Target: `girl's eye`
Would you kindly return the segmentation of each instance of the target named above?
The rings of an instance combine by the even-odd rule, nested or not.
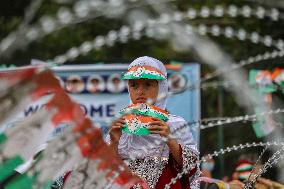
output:
[[[135,83],[130,83],[130,87],[133,88],[137,88],[137,84]]]
[[[146,82],[146,86],[148,87],[152,87],[154,85],[153,82]]]
[[[151,87],[152,85],[152,83],[148,83],[150,82],[146,83],[147,88],[148,87]]]

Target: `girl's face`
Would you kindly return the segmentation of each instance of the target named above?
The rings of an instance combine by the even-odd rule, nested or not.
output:
[[[133,80],[128,80],[128,82],[130,97],[133,103],[143,103],[150,102],[146,100],[149,100],[153,104],[156,102],[158,94],[159,87],[158,86],[158,82],[157,80],[147,79],[131,79]]]

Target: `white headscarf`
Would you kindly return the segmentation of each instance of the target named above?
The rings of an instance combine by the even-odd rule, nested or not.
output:
[[[136,59],[129,65],[128,69],[129,69],[135,66],[150,66],[159,70],[163,73],[166,78],[167,76],[167,71],[163,63],[160,61],[154,58],[146,56],[144,56]],[[167,98],[166,98],[168,91],[168,84],[167,80],[158,80],[158,84],[159,88],[158,93],[158,97],[164,96],[162,97],[164,98],[159,98],[157,102],[154,105],[162,109],[165,109],[166,107]],[[132,102],[131,103],[132,105]]]

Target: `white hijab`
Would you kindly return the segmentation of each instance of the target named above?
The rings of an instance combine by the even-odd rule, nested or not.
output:
[[[136,158],[153,157],[169,157],[169,149],[167,145],[163,142],[157,145],[157,141],[161,141],[160,135],[156,134],[152,134],[145,136],[141,136],[131,135],[123,132],[119,142],[118,148],[118,152],[122,159],[128,159],[132,157]],[[164,64],[160,61],[154,58],[146,56],[144,56],[136,59],[129,65],[128,69],[134,66],[150,66],[155,68],[159,70],[167,77],[167,72]],[[167,80],[159,80],[158,83],[159,86],[158,95],[163,95],[165,98],[158,99],[154,105],[165,110],[166,106],[168,89],[168,84]],[[185,145],[189,145],[196,149],[196,147],[190,132],[186,126],[179,134],[173,134],[177,139],[178,143]],[[171,131],[173,131],[182,126],[186,123],[184,119],[180,117],[170,115],[168,123]]]
[[[133,67],[136,66],[150,66],[157,69],[161,71],[166,78],[167,78],[167,71],[163,63],[160,61],[154,58],[146,56],[144,56],[136,59],[128,66],[128,70]],[[157,102],[154,105],[162,109],[165,109],[166,107],[166,103],[167,99],[166,95],[168,94],[168,84],[167,80],[158,80],[159,89],[158,92],[158,96],[161,97],[163,96],[163,98],[159,98]],[[132,101],[131,104],[133,104]]]

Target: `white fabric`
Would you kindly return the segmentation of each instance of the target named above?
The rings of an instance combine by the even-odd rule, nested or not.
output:
[[[146,56],[144,56],[136,59],[129,65],[128,69],[135,66],[150,66],[155,68],[161,71],[165,76],[167,79],[167,71],[163,63],[160,61],[154,58]],[[158,99],[158,100],[154,105],[160,108],[165,109],[166,107],[166,96],[168,92],[168,84],[167,80],[160,80],[158,81],[159,85],[158,96],[163,96],[163,98]],[[133,104],[132,102],[129,104]]]
[[[33,163],[37,160],[33,158],[35,157],[32,157],[24,163],[18,166],[15,170],[18,172],[22,174],[26,172],[33,164]],[[38,148],[34,154],[36,155],[40,152],[42,151],[46,148],[48,144],[46,143],[42,144],[38,147]]]
[[[167,145],[163,142],[160,144],[156,144],[155,141],[161,141],[161,135],[153,134],[146,136],[139,136],[131,135],[123,132],[119,142],[118,148],[118,152],[122,159],[127,159],[135,157],[136,158],[142,158],[147,156],[162,157],[169,157],[169,149]],[[185,145],[191,149],[198,154],[198,150],[197,150],[195,141],[194,141],[190,130],[188,126],[186,126],[186,121],[182,118],[177,116],[169,115],[168,125],[169,125],[171,132],[177,140],[178,144]],[[129,68],[136,66],[150,66],[160,70],[166,77],[167,75],[166,69],[162,62],[156,59],[150,57],[144,56],[145,57],[140,57],[134,60],[129,66]],[[168,94],[168,84],[167,79],[163,81],[159,81],[159,95],[162,93]],[[166,108],[166,98],[157,101],[154,105],[164,109]],[[110,138],[108,134],[106,141],[110,143]],[[178,128],[184,128],[179,130],[179,131],[174,133]]]
[[[161,141],[161,135],[153,134],[146,136],[139,136],[131,135],[123,132],[119,142],[118,149],[118,153],[122,159],[137,158],[143,158],[148,156],[155,157],[169,157],[169,149],[167,145],[163,142],[158,145],[154,141]],[[193,139],[192,135],[188,126],[184,126],[186,123],[184,119],[180,117],[171,115],[170,114],[168,124],[170,128],[171,132],[174,136],[179,144],[185,145],[191,149],[198,154],[195,141]],[[180,128],[183,128],[177,132],[173,132]]]

